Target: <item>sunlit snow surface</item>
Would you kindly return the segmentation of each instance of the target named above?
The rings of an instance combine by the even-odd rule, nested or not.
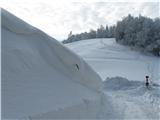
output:
[[[112,39],[97,39],[85,40],[66,44],[66,46],[85,59],[91,66],[101,77],[104,80],[108,77],[122,76],[131,80],[136,80],[143,81],[145,80],[145,76],[148,75],[150,76],[150,80],[158,82],[160,82],[160,56],[159,58],[151,55],[144,55],[140,52],[131,50],[130,48],[116,43],[114,38],[110,38]]]

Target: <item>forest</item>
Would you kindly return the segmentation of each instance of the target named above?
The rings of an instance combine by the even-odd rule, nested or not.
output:
[[[152,53],[157,56],[160,56],[160,19],[158,18],[153,19],[140,15],[136,17],[133,16],[129,14],[129,15],[125,17],[120,21],[117,22],[116,25],[110,26],[106,25],[105,28],[102,24],[97,30],[90,30],[89,32],[85,32],[78,34],[72,34],[72,30],[69,34],[67,39],[63,41],[64,44],[81,40],[91,39],[98,38],[115,38],[117,43],[129,46],[134,49],[137,49],[144,52],[148,52]]]

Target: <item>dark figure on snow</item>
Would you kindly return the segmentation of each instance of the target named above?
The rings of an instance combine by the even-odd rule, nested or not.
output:
[[[148,81],[149,77],[150,76],[146,76],[146,87],[150,86],[149,85],[149,79]]]

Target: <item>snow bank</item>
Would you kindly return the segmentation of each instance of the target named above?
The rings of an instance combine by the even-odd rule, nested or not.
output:
[[[145,85],[146,84],[140,81],[129,81],[128,79],[121,77],[111,77],[113,78],[108,78],[103,82],[104,84],[104,89],[115,90],[122,90],[134,88],[136,87],[136,88],[140,86]]]
[[[146,88],[145,83],[146,82],[132,80],[125,79],[127,78],[116,76],[118,77],[110,77],[112,78],[107,77],[105,81],[103,81],[103,88],[109,90],[128,90],[135,89],[134,91],[137,95],[141,90],[141,92],[144,91],[144,92],[148,90],[152,91],[157,90],[159,90],[160,86],[160,85],[156,83],[150,82],[150,84],[148,88]]]
[[[31,26],[13,15],[2,9],[1,11],[2,25],[2,118],[12,119],[21,118],[37,119],[44,118],[42,119],[63,118],[96,118],[100,106],[101,96],[102,83],[100,77],[79,57],[66,48],[54,39],[47,35],[41,31]]]

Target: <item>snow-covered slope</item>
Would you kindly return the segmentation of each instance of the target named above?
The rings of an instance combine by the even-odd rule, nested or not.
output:
[[[50,37],[41,31],[31,26],[13,15],[2,9],[1,11],[2,27],[2,90],[2,118],[13,119],[17,118],[40,119],[65,118],[96,118],[99,111],[100,104],[101,98],[100,99],[102,84],[102,82],[99,76],[79,57],[66,48],[54,39]]]
[[[71,43],[65,45],[68,47],[76,53],[83,57],[91,66],[101,77],[104,81],[107,77],[111,77],[120,76],[125,77],[131,80],[137,80],[144,81],[146,75],[149,75],[152,80],[160,83],[160,58],[158,57],[153,56],[149,55],[144,55],[139,52],[135,51],[133,51],[129,48],[125,46],[117,44],[114,38],[110,38],[112,39],[93,39],[80,41]]]
[[[144,55],[137,51],[133,51],[129,48],[125,46],[117,44],[114,38],[110,39],[97,39],[85,40],[66,44],[66,46],[84,58],[91,66],[102,78],[104,80],[103,85],[104,87],[103,92],[105,93],[103,101],[103,105],[101,113],[100,118],[128,120],[128,119],[159,120],[160,118],[160,58],[150,55]],[[146,74],[150,76],[149,81],[151,83],[148,89],[145,85],[145,78]],[[122,77],[116,77],[120,75]]]

